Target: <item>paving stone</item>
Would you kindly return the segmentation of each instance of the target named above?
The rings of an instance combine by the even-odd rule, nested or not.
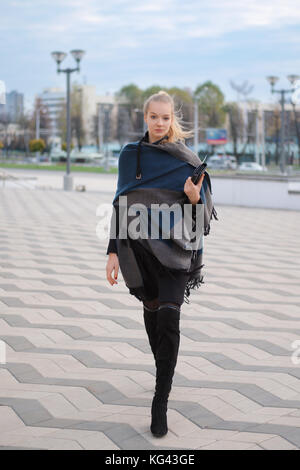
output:
[[[112,290],[106,280],[105,270],[107,241],[98,240],[95,231],[97,223],[96,208],[102,201],[111,203],[113,192],[67,193],[61,190],[32,190],[0,188],[1,253],[0,270],[0,304],[1,340],[7,345],[7,364],[0,364],[0,371],[6,371],[0,386],[0,409],[11,410],[3,418],[8,425],[22,424],[20,440],[9,441],[8,432],[2,435],[0,449],[76,448],[149,449],[206,449],[299,449],[300,367],[292,362],[293,342],[300,338],[300,270],[299,245],[300,213],[295,211],[271,210],[261,209],[223,206],[218,209],[219,221],[213,223],[210,235],[205,240],[205,285],[190,294],[191,305],[182,305],[180,354],[169,403],[170,429],[168,436],[157,442],[149,431],[151,402],[155,379],[155,367],[143,323],[141,303],[129,294],[120,273],[118,286]],[[102,179],[107,188],[106,175],[97,175],[100,187]]]

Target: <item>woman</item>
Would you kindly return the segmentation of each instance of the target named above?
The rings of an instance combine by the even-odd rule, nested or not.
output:
[[[167,421],[167,404],[177,360],[180,337],[179,323],[181,306],[190,294],[190,289],[197,287],[203,282],[201,274],[202,247],[191,250],[190,240],[175,239],[173,231],[170,239],[161,239],[161,223],[158,227],[159,237],[152,239],[148,232],[137,239],[128,221],[134,221],[127,210],[127,203],[131,207],[140,202],[146,207],[145,220],[153,222],[153,204],[174,203],[193,205],[192,219],[195,223],[195,208],[197,204],[204,206],[204,235],[209,234],[209,223],[212,216],[217,217],[210,198],[211,187],[208,173],[203,174],[196,186],[190,179],[195,168],[201,164],[201,160],[183,143],[184,137],[190,137],[191,133],[183,130],[175,113],[173,99],[168,93],[161,91],[148,98],[144,105],[144,119],[149,129],[140,141],[128,144],[123,148],[119,158],[118,188],[113,203],[115,211],[111,223],[111,236],[107,251],[109,256],[106,268],[107,280],[112,285],[117,284],[119,266],[130,293],[143,303],[144,319],[145,327],[156,364],[156,385],[151,410],[152,419],[150,428],[153,435],[160,438],[168,432]],[[120,210],[124,214],[123,201],[126,195],[126,207],[125,238],[120,235]]]

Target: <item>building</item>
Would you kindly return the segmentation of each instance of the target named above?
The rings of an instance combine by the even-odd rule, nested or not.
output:
[[[16,123],[19,119],[24,113],[24,95],[14,90],[5,94],[5,99],[6,103],[1,105],[0,106],[0,118],[5,119],[7,122]]]
[[[76,92],[79,93],[80,99],[80,104],[82,124],[83,131],[84,137],[83,141],[84,145],[91,145],[95,144],[94,131],[94,118],[97,113],[97,106],[96,87],[93,85],[80,84],[76,84]]]
[[[84,136],[83,141],[83,145],[96,145],[100,134],[100,144],[102,135],[105,140],[108,132],[111,136],[115,129],[115,125],[117,109],[114,96],[110,95],[97,96],[96,91],[96,86],[92,85],[74,83],[71,90],[72,98],[72,113],[76,108],[80,110],[82,127]],[[61,133],[60,127],[58,122],[58,118],[66,102],[66,92],[61,88],[46,88],[43,92],[36,96],[40,101],[42,106],[47,107],[50,124],[52,140],[60,141]],[[106,111],[109,110],[109,119]],[[100,115],[100,121],[98,121]]]
[[[81,145],[86,146],[96,146],[102,149],[106,144],[117,140],[119,123],[118,119],[119,108],[121,104],[126,104],[124,100],[116,99],[114,95],[108,93],[101,95],[96,94],[96,85],[90,85],[73,82],[71,88],[71,114],[74,119],[72,126],[72,142],[76,148],[78,142],[76,138],[81,133]],[[66,105],[66,93],[64,89],[51,87],[46,89],[35,97],[40,100],[41,105],[47,107],[50,124],[51,134],[50,140],[58,146],[61,144],[61,128],[58,119],[64,106]],[[77,113],[80,119],[75,118]],[[126,116],[122,121],[126,121]],[[75,130],[76,125],[78,126]]]
[[[98,144],[101,148],[104,142],[111,141],[116,131],[116,127],[118,106],[114,96],[110,94],[100,95],[96,95],[96,85],[76,84],[76,92],[80,93],[82,120],[82,125],[84,132],[84,145],[90,146]]]
[[[60,136],[60,131],[58,123],[58,118],[65,104],[66,99],[65,92],[63,89],[55,87],[51,87],[43,90],[44,91],[36,96],[41,102],[41,106],[47,107],[49,120],[51,136],[52,138]]]
[[[255,160],[264,166],[272,160],[278,162],[280,158],[282,135],[284,136],[284,149],[287,159],[291,157],[300,160],[300,114],[299,105],[294,105],[290,102],[285,103],[283,134],[282,133],[282,121],[281,106],[278,100],[268,103],[264,103],[252,100],[236,102],[239,108],[239,113],[235,112],[231,117],[227,113],[225,126],[228,132],[228,142],[224,147],[225,152],[232,152],[236,154],[248,156],[249,158],[254,156]],[[224,150],[221,148],[216,150]]]

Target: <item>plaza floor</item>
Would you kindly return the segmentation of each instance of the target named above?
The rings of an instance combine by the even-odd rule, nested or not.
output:
[[[168,416],[169,432],[163,439],[155,439],[150,432],[150,409],[155,380],[155,367],[143,324],[141,303],[129,294],[119,272],[119,285],[109,286],[105,273],[107,241],[97,238],[96,228],[100,219],[95,210],[104,203],[112,203],[113,192],[104,185],[101,191],[65,192],[60,189],[32,189],[4,187],[0,189],[0,341],[0,449],[252,449],[300,449],[300,212],[221,206],[216,207],[219,221],[212,220],[210,236],[205,237],[204,284],[190,295],[190,304],[182,304],[180,351],[170,399]]]

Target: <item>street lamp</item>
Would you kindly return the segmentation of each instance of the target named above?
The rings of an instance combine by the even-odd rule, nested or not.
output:
[[[199,115],[198,110],[199,104],[198,100],[196,96],[194,96],[194,152],[198,155],[199,138],[198,134],[199,130]]]
[[[297,118],[296,109],[296,105],[297,99],[298,97],[294,95],[291,99],[292,108],[293,108],[294,117],[296,132],[297,136],[298,148],[298,156],[300,152],[300,130]],[[288,75],[287,77],[290,82],[292,86],[294,86],[296,82],[300,80],[300,76],[298,75]]]
[[[147,130],[147,125],[144,119],[144,113],[143,109],[135,108],[134,111],[136,114],[140,113],[142,114],[141,118],[143,119],[143,130],[142,128],[143,136]],[[139,134],[138,131],[137,134]]]
[[[285,111],[284,107],[285,103],[285,95],[289,93],[293,93],[295,90],[295,88],[287,89],[280,89],[276,90],[274,87],[279,79],[277,76],[268,76],[267,79],[271,86],[271,93],[280,93],[281,114],[281,118],[280,141],[280,169],[283,174],[285,174],[285,168],[286,164],[285,157],[284,143],[285,137]],[[295,81],[300,78],[296,75],[290,75],[287,77],[293,87]]]
[[[199,155],[198,151],[199,143],[199,131],[206,131],[206,128],[199,127],[199,101],[198,97],[194,94],[193,98],[194,118],[194,152],[198,155]]]
[[[103,118],[100,123],[102,127],[102,133],[103,143],[105,147],[104,151],[105,155],[105,171],[109,171],[109,154],[108,145],[110,129],[110,116],[113,105],[112,103],[101,103],[100,106],[100,112],[104,114],[102,115],[101,113],[101,119],[103,116]]]
[[[37,105],[36,112],[36,137],[35,137],[37,140],[40,139],[40,115],[41,111],[46,113],[47,109],[45,106],[41,105]],[[40,158],[40,151],[36,152],[36,161],[38,162]]]
[[[66,53],[59,51],[55,51],[50,54],[57,63],[57,73],[66,73],[67,79],[67,135],[67,164],[66,173],[64,176],[64,190],[73,190],[73,179],[70,173],[70,154],[71,132],[71,126],[70,103],[70,77],[71,73],[80,71],[80,62],[82,58],[86,51],[80,50],[71,50],[71,54],[77,63],[76,68],[71,68],[61,69],[60,65],[67,55]]]
[[[39,139],[40,139],[40,132],[41,134],[40,126],[40,122],[41,112],[44,113],[45,113],[49,110],[48,109],[47,107],[42,105],[38,105],[36,108],[36,137],[34,138]]]

